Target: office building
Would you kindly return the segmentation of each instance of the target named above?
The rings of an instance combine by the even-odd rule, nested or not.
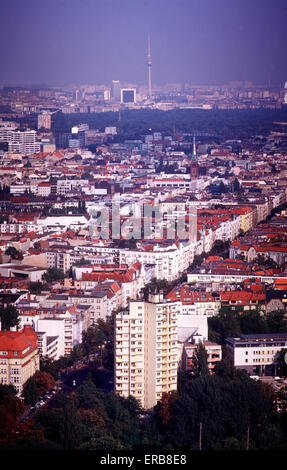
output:
[[[234,364],[234,366],[240,369],[245,369],[250,375],[267,376],[277,375],[279,366],[278,363],[278,357],[281,350],[287,348],[287,333],[279,333],[275,334],[255,334],[243,335],[239,338],[227,338],[226,343],[227,349]]]
[[[136,103],[136,89],[121,89],[121,103],[125,104],[132,103]]]
[[[121,98],[121,85],[119,80],[113,80],[112,83],[112,97],[114,100],[115,101],[119,102]]]

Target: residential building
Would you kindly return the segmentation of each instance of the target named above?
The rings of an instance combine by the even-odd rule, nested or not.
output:
[[[0,331],[0,383],[4,385],[13,385],[19,394],[22,392],[24,383],[40,368],[39,363],[39,352],[37,346],[37,336],[34,330],[29,326],[25,326],[21,331],[10,331],[4,330]]]
[[[129,310],[117,313],[115,319],[115,391],[125,398],[131,395],[140,401],[141,405],[146,409],[152,408],[161,398],[164,393],[177,389],[178,352],[177,347],[177,307],[176,302],[167,302],[160,293],[149,296],[148,302],[141,300],[129,302]]]
[[[183,348],[182,363],[181,365],[183,370],[186,371],[191,370],[193,366],[193,359],[198,347],[199,343],[203,345],[206,351],[207,355],[207,363],[210,374],[214,374],[216,365],[222,358],[222,349],[221,345],[203,339],[203,337],[199,334],[196,333],[190,337],[189,340],[184,343]]]

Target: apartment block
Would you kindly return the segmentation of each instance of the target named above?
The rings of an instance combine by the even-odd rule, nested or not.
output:
[[[37,347],[37,336],[34,330],[30,326],[26,326],[20,331],[0,331],[0,384],[7,385],[13,385],[19,394],[21,393],[25,382],[39,369],[39,353]]]
[[[185,372],[191,369],[193,364],[193,358],[196,352],[199,341],[204,346],[207,354],[207,361],[208,367],[210,374],[214,374],[215,367],[217,363],[221,361],[222,357],[222,349],[221,345],[214,343],[204,339],[200,334],[194,334],[189,340],[189,341],[184,344],[183,349],[182,364],[182,368]]]
[[[125,398],[131,395],[138,399],[144,409],[150,409],[160,400],[164,392],[169,392],[177,389],[178,350],[177,345],[177,303],[164,300],[162,294],[152,294],[147,302],[143,300],[130,301],[128,310],[116,314],[115,321],[115,391]]]

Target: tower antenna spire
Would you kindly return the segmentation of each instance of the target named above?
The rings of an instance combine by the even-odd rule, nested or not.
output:
[[[151,88],[151,68],[152,64],[151,57],[150,37],[150,33],[148,33],[148,55],[147,59],[148,71],[148,98],[151,98],[152,93]]]

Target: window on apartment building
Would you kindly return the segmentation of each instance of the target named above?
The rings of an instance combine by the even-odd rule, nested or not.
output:
[[[11,377],[11,383],[21,383],[21,377],[16,377],[18,376],[14,377]]]

